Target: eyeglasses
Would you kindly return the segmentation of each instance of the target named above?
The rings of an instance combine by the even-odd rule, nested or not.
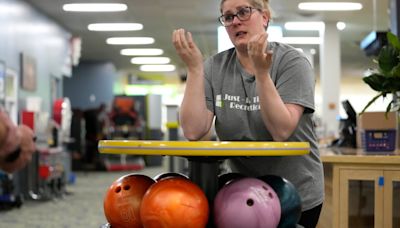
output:
[[[251,7],[247,6],[239,9],[236,13],[237,14],[229,14],[221,15],[219,18],[220,23],[224,26],[226,27],[230,26],[233,22],[235,17],[237,17],[240,21],[244,21],[249,20],[250,17],[253,11],[256,10],[260,11],[260,9],[258,9]]]

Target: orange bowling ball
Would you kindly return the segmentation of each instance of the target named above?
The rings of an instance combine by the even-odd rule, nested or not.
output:
[[[157,182],[164,179],[171,178],[175,178],[179,177],[187,179],[188,179],[190,178],[185,175],[180,173],[172,172],[164,172],[159,174],[152,178]]]
[[[119,178],[112,183],[107,192],[104,199],[104,211],[106,218],[110,225],[114,228],[143,228],[142,224],[139,211],[143,196],[150,186],[156,182],[153,179],[147,176],[139,174],[129,174]]]
[[[140,210],[140,215],[144,228],[204,228],[208,222],[209,212],[209,206],[208,201],[203,191],[195,184],[191,181],[187,179],[179,177],[171,178],[162,179],[151,186],[146,193],[143,198]]]

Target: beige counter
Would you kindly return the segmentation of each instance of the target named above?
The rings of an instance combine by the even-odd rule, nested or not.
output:
[[[361,149],[345,148],[321,148],[320,150],[322,162],[325,164],[327,163],[344,164],[358,163],[367,164],[400,164],[400,152],[399,150],[392,152],[366,152]]]
[[[365,152],[361,149],[343,148],[320,148],[321,158],[324,165],[325,183],[325,200],[321,214],[320,220],[318,226],[320,228],[344,228],[348,227],[349,221],[348,211],[349,199],[356,196],[349,195],[349,180],[371,180],[375,182],[375,200],[374,227],[393,227],[391,217],[393,216],[392,209],[393,207],[391,195],[394,181],[400,180],[400,151],[398,150],[392,153],[384,152]],[[385,186],[378,185],[378,179],[383,177],[385,180]],[[361,223],[358,227],[364,227]]]

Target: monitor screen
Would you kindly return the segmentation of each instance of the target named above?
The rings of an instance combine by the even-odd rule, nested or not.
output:
[[[349,119],[355,126],[357,122],[357,114],[356,112],[348,100],[344,100],[343,102],[342,100],[342,105],[348,117],[348,121]]]

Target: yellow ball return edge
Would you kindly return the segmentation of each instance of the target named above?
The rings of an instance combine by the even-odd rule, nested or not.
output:
[[[98,147],[100,153],[109,154],[120,154],[143,155],[158,155],[181,156],[291,156],[308,154],[310,151],[310,146],[308,142],[265,142],[243,141],[163,141],[141,140],[100,140]]]

